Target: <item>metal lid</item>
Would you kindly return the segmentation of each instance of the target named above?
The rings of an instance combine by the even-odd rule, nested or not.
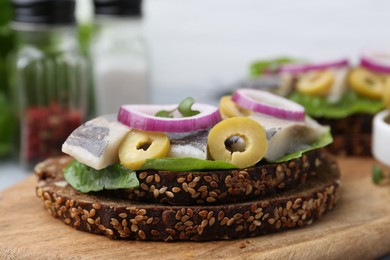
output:
[[[12,0],[12,4],[14,8],[14,21],[23,23],[44,24],[53,24],[57,25],[74,24],[75,22],[75,0]]]
[[[142,14],[142,0],[94,0],[95,14],[101,15],[118,16],[130,16],[134,17],[143,15]]]

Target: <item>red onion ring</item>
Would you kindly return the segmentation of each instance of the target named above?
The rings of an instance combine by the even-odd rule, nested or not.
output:
[[[346,59],[341,59],[334,61],[321,63],[307,64],[288,64],[282,65],[279,69],[279,73],[283,73],[298,74],[307,72],[315,70],[320,70],[332,68],[341,68],[349,66],[349,61]]]
[[[195,110],[201,111],[200,113],[191,117],[181,117],[167,118],[154,116],[157,111],[166,110],[170,111],[175,109],[178,105],[125,105],[121,106],[118,115],[118,121],[130,127],[145,131],[164,132],[181,132],[179,133],[198,131],[208,129],[215,125],[217,123],[222,120],[219,110],[217,107],[205,104],[196,103],[191,107]]]
[[[277,95],[264,91],[260,90],[250,89],[238,89],[232,96],[232,100],[236,103],[242,107],[252,111],[260,113],[279,118],[298,121],[303,121],[305,118],[305,111],[304,107],[294,102]]]
[[[390,53],[378,52],[368,52],[364,54],[363,54],[360,60],[360,65],[365,68],[369,70],[381,73],[390,73]]]

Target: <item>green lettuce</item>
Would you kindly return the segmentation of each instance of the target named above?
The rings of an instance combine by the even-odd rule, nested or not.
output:
[[[251,76],[256,77],[261,75],[265,72],[267,71],[276,72],[279,68],[281,65],[291,63],[297,62],[297,60],[287,57],[280,57],[278,58],[266,60],[261,60],[257,61],[252,64],[251,63],[250,70]]]
[[[139,183],[135,171],[126,168],[119,164],[115,164],[107,167],[101,170],[96,170],[84,164],[74,160],[64,169],[64,177],[69,184],[77,190],[86,193],[93,191],[100,191],[105,189],[109,190],[122,189],[135,189],[139,187]],[[217,170],[224,170],[239,169],[236,165],[222,161],[205,160],[194,158],[157,158],[145,160],[147,161],[139,170],[147,170],[151,169],[156,170],[181,172],[188,171]],[[303,153],[326,146],[334,141],[330,133],[330,128],[319,140],[318,140],[305,149],[286,155],[276,161],[271,161],[278,163],[301,157]]]
[[[301,157],[303,153],[313,150],[321,148],[326,146],[327,145],[332,143],[334,141],[330,132],[330,128],[328,128],[328,130],[325,134],[321,136],[321,138],[313,143],[308,147],[299,151],[289,154],[286,155],[282,157],[275,161],[271,161],[274,162],[278,163],[282,162]]]
[[[375,100],[358,95],[355,91],[348,91],[342,98],[338,103],[334,104],[328,102],[326,97],[317,97],[305,95],[298,92],[294,92],[289,98],[294,101],[304,106],[307,114],[313,117],[323,117],[339,119],[337,118],[343,118],[356,113],[365,113],[374,114],[384,108],[383,102],[380,100]]]
[[[67,182],[73,187],[81,192],[86,193],[93,191],[100,191],[106,189],[114,190],[115,189],[135,189],[139,187],[139,182],[136,175],[135,171],[130,170],[126,168],[119,164],[115,164],[107,167],[101,170],[96,170],[84,164],[74,160],[64,170],[64,176]]]
[[[193,158],[158,158],[154,159],[148,159],[145,164],[141,168],[141,170],[152,169],[157,170],[176,171],[180,172],[185,171],[190,171],[213,170],[236,169],[238,169],[238,167],[232,164],[222,161],[217,161],[205,160]]]

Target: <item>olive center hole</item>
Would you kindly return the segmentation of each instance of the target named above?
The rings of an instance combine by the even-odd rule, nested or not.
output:
[[[150,146],[151,146],[152,142],[149,141],[149,142],[140,143],[137,147],[137,150],[141,150],[141,149],[145,151],[147,151]]]
[[[321,75],[320,73],[313,73],[315,74],[311,74],[308,79],[308,81],[313,82],[314,82],[320,79]]]
[[[234,152],[244,152],[246,148],[246,144],[244,139],[242,137],[238,136],[232,136],[225,140],[225,145],[226,149],[233,153]]]
[[[371,79],[369,78],[365,78],[365,82],[369,85],[374,85],[375,82]]]

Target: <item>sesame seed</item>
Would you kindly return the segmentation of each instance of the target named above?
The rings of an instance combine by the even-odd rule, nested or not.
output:
[[[181,191],[182,190],[178,187],[173,187],[172,190],[172,192],[177,193]]]
[[[234,223],[234,218],[230,218],[227,223],[227,224],[225,225],[230,226]]]
[[[153,229],[152,228],[151,233],[153,236],[159,236],[160,234],[161,233],[157,230]]]
[[[183,177],[181,177],[177,179],[177,181],[179,184],[184,183],[184,181],[187,179]]]
[[[145,235],[144,231],[140,230],[139,229],[138,234],[141,239],[146,239],[146,235]]]
[[[154,176],[153,175],[149,175],[146,179],[146,181],[145,179],[146,183],[150,183],[154,180]]]
[[[122,218],[126,218],[128,215],[125,213],[121,213],[118,215]]]
[[[198,234],[201,235],[203,233],[204,227],[200,226],[198,226],[197,229]]]
[[[174,192],[173,194],[171,191],[166,191],[166,195],[171,198],[175,197],[174,196]]]
[[[210,191],[209,194],[210,197],[217,198],[218,196],[218,194],[214,191]]]
[[[144,183],[141,183],[140,186],[140,188],[146,191],[149,191],[149,187]]]
[[[213,179],[212,178],[211,176],[204,176],[204,180],[210,183]]]
[[[106,234],[110,235],[111,236],[115,233],[110,229],[105,229]]]
[[[193,222],[191,221],[188,221],[184,222],[184,225],[188,227],[191,226],[193,226]]]
[[[185,181],[183,184],[182,182],[182,187],[184,191],[189,192],[189,188],[187,183]]]
[[[139,175],[139,179],[141,179],[141,180],[146,178],[147,174],[149,173],[146,172],[141,172]]]
[[[237,232],[242,231],[244,229],[243,225],[241,225],[237,226],[238,227],[234,230]]]
[[[171,235],[175,235],[176,233],[176,231],[174,229],[166,228],[166,232]]]
[[[212,181],[211,183],[210,181],[210,186],[214,188],[218,187],[218,185],[216,181]]]
[[[235,217],[233,218],[237,220],[242,218],[244,216],[242,214],[238,213],[237,213],[232,217]]]
[[[254,219],[253,224],[257,226],[261,226],[261,221],[257,220],[255,220]]]
[[[95,221],[91,218],[88,218],[87,220],[89,224],[93,225],[94,223],[95,225]]]
[[[192,188],[188,188],[188,192],[192,195],[196,193],[196,190]]]
[[[111,224],[114,226],[118,226],[119,224],[118,220],[114,218],[111,218]]]
[[[99,226],[98,224],[98,228],[103,231],[106,229],[101,223]]]
[[[153,192],[154,199],[155,198],[157,198],[160,194],[160,193],[159,189],[155,189]]]
[[[122,224],[123,227],[126,227],[127,225],[128,224],[126,219],[123,219],[121,224]]]
[[[91,209],[91,211],[89,213],[89,217],[94,217],[96,213],[96,210],[95,209]]]
[[[191,188],[192,188],[196,187],[198,183],[193,181],[191,182],[187,185]]]
[[[207,226],[209,222],[209,221],[205,219],[205,220],[202,221],[200,226],[204,227],[203,228]]]
[[[207,216],[208,212],[205,210],[203,210],[198,213],[202,218],[207,218]],[[223,214],[223,212],[221,211],[219,212]]]
[[[212,216],[209,220],[209,226],[210,226],[214,225],[215,221],[215,218],[213,217]]]
[[[187,215],[183,215],[185,216],[182,216],[180,220],[183,222],[185,222],[191,218]]]
[[[160,195],[161,194],[163,194],[167,191],[167,187],[165,186],[163,187],[159,190]]]
[[[137,213],[137,215],[144,215],[148,212],[144,209],[140,209]]]
[[[160,175],[156,174],[154,176],[155,182],[160,183],[161,179]]]
[[[221,210],[218,214],[218,216],[217,216],[219,221],[221,221],[222,220],[224,216],[224,212],[222,211]]]
[[[208,203],[213,203],[217,200],[215,198],[211,197],[207,197],[206,200]]]

